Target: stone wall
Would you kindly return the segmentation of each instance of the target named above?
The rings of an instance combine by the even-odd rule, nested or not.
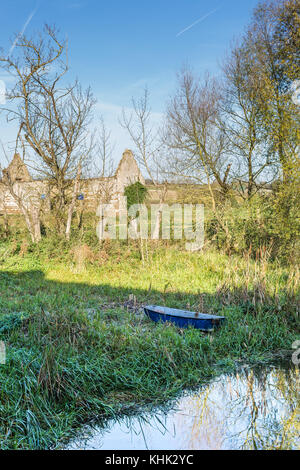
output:
[[[98,178],[82,179],[80,185],[80,190],[78,196],[83,195],[83,203],[85,208],[89,210],[95,210],[100,202],[105,203],[112,203],[118,209],[120,199],[124,194],[125,187],[138,181],[145,185],[145,181],[135,160],[133,154],[130,150],[126,150],[123,155],[114,176],[110,177]],[[8,175],[10,179],[14,184],[14,190],[22,199],[26,204],[30,204],[32,198],[45,200],[44,204],[47,204],[48,185],[48,181],[34,181],[30,176],[26,166],[17,153],[7,169],[3,170],[3,178],[0,182],[0,214],[5,212],[9,214],[19,213],[18,205],[5,184],[5,179]]]

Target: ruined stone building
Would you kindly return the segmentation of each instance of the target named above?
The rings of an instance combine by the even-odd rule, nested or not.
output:
[[[113,203],[116,208],[118,208],[120,199],[124,194],[125,187],[138,181],[145,185],[145,181],[135,160],[133,154],[130,150],[126,150],[123,155],[121,160],[114,175],[110,177],[92,178],[82,179],[78,199],[82,201],[86,209],[94,210],[100,202],[107,203]],[[2,179],[0,179],[0,214],[4,212],[8,214],[15,213],[19,213],[19,208],[17,203],[5,183],[5,178],[9,177],[10,180],[13,184],[14,190],[22,199],[25,203],[32,198],[44,200],[47,204],[47,195],[49,191],[49,184],[47,180],[34,180],[31,176],[26,165],[21,158],[19,154],[15,154],[11,162],[7,168],[3,170]]]

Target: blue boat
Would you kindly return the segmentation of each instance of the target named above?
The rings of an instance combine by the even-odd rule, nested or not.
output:
[[[225,317],[206,314],[184,310],[178,309],[159,306],[150,305],[144,307],[144,312],[149,318],[155,322],[170,322],[181,328],[193,327],[199,329],[203,331],[212,331],[219,326],[225,321]]]

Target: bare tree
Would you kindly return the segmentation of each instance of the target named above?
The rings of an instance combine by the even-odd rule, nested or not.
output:
[[[156,240],[159,236],[162,206],[167,192],[167,182],[160,184],[157,175],[162,175],[162,167],[159,158],[162,145],[159,133],[159,129],[155,129],[153,115],[149,103],[149,93],[147,88],[145,88],[142,96],[138,99],[132,98],[131,102],[133,111],[130,114],[123,109],[120,121],[121,126],[126,129],[134,145],[134,153],[137,160],[141,167],[145,170],[155,187],[159,197],[159,208],[157,212],[155,227],[152,237]]]
[[[78,201],[76,208],[78,228],[82,227],[83,216],[85,211],[97,208],[99,204],[109,204],[114,197],[115,189],[115,181],[113,176],[114,172],[114,163],[112,155],[114,148],[114,144],[112,141],[111,132],[106,125],[103,116],[100,116],[99,121],[94,130],[94,143],[89,164],[88,171],[85,172],[88,177],[85,181],[82,181],[81,186],[82,191],[88,195],[88,203],[85,202],[86,198]],[[95,224],[99,223],[95,219]],[[94,204],[91,205],[92,200]]]
[[[112,139],[111,132],[106,125],[103,116],[100,116],[99,120],[93,132],[93,145],[91,149],[88,164],[84,172],[86,178],[82,181],[78,176],[78,172],[74,184],[74,188],[77,187],[72,200],[73,211],[76,211],[77,219],[77,227],[82,229],[83,217],[85,212],[97,208],[99,204],[109,204],[115,195],[116,188],[115,186],[114,171],[115,167],[113,159],[113,152],[115,145]],[[82,198],[74,197],[80,192],[82,192]],[[95,219],[95,224],[99,223]]]
[[[57,224],[57,228],[60,233],[66,233],[66,210],[70,202],[68,192],[78,171],[79,167],[83,168],[87,161],[91,150],[92,143],[89,137],[89,127],[92,109],[95,102],[90,89],[83,90],[77,80],[73,85],[65,85],[64,78],[68,70],[67,45],[65,41],[59,40],[56,29],[46,25],[43,32],[33,38],[28,38],[24,35],[16,37],[14,57],[1,56],[0,61],[2,68],[15,77],[15,85],[8,92],[7,97],[8,103],[12,105],[5,109],[8,120],[17,120],[19,129],[16,138],[16,150],[22,143],[26,144],[31,167],[38,176],[48,180],[51,188],[51,204]]]
[[[141,167],[145,169],[149,177],[155,185],[156,181],[155,174],[155,170],[157,170],[158,160],[158,152],[161,146],[158,129],[154,130],[154,120],[149,103],[149,92],[147,88],[145,88],[141,97],[137,99],[132,97],[131,102],[132,108],[132,112],[126,112],[123,108],[122,115],[119,121],[121,125],[128,133],[135,147],[135,156]]]
[[[251,50],[236,44],[232,49],[230,54],[223,65],[225,80],[222,103],[222,125],[225,130],[230,146],[230,152],[235,160],[232,170],[235,176],[236,188],[243,198],[249,199],[258,191],[262,184],[262,180],[264,176],[264,182],[270,183],[274,178],[274,160],[268,151],[267,136],[262,122],[263,118],[263,110],[257,97],[260,87],[259,78],[256,74],[251,59]]]
[[[73,192],[71,202],[69,205],[67,219],[66,225],[66,229],[65,233],[68,241],[70,239],[71,229],[72,218],[76,203],[77,196],[79,191],[81,174],[81,166],[79,163],[76,177],[74,183]]]
[[[114,169],[114,165],[112,156],[114,151],[115,145],[112,141],[111,131],[107,127],[104,120],[103,116],[100,116],[99,125],[96,130],[96,146],[95,144],[96,154],[93,162],[98,176],[103,177],[112,176]]]
[[[168,104],[164,137],[165,146],[169,147],[171,160],[169,164],[170,169],[169,173],[174,177],[195,181],[202,184],[208,184],[214,206],[215,200],[211,186],[212,180],[216,182],[223,197],[227,194],[230,188],[228,183],[231,166],[228,153],[228,140],[221,123],[221,111],[220,104],[222,96],[220,86],[216,80],[207,75],[202,83],[188,70],[184,69],[179,75],[179,88]]]
[[[99,123],[95,131],[95,143],[92,161],[92,167],[91,172],[97,176],[97,180],[94,186],[93,193],[98,202],[109,203],[113,197],[114,183],[112,179],[115,169],[115,165],[113,159],[113,152],[116,144],[112,140],[111,132],[106,125],[103,116],[100,116]]]

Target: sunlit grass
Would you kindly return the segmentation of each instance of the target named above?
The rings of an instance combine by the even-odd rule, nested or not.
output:
[[[7,344],[7,364],[1,366],[0,436],[1,448],[48,448],[71,436],[80,424],[92,419],[103,419],[134,411],[139,406],[151,406],[174,396],[184,388],[194,386],[241,361],[267,360],[272,352],[281,349],[289,349],[299,333],[298,309],[298,275],[263,259],[255,261],[235,256],[229,257],[218,252],[188,253],[179,245],[169,244],[148,245],[144,263],[140,258],[138,247],[123,245],[95,246],[79,264],[71,247],[58,245],[55,252],[42,244],[37,248],[31,247],[21,257],[18,251],[9,251],[9,245],[0,245],[0,338]],[[211,336],[192,329],[182,331],[170,326],[153,324],[138,310],[146,303],[154,303],[225,315],[227,319],[225,326]]]

